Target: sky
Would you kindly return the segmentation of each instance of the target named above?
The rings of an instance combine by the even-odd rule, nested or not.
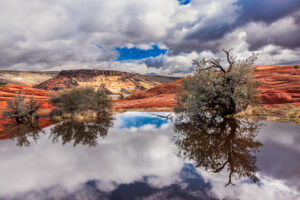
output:
[[[245,58],[254,53],[259,53],[256,65],[284,64],[300,64],[300,0],[162,0],[78,0],[74,1],[70,0],[10,0],[0,2],[0,70],[44,70],[51,71],[73,69],[91,69],[116,70],[147,74],[154,74],[176,76],[185,76],[194,71],[192,60],[204,58],[220,58],[223,63],[226,57],[221,50],[233,48],[233,55],[239,58]]]

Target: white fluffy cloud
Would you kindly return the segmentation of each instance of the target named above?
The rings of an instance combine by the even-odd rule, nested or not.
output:
[[[189,73],[193,70],[190,58],[194,59],[198,53],[198,57],[205,55],[222,56],[220,49],[225,48],[235,48],[238,54],[248,55],[251,50],[262,52],[259,64],[294,63],[300,60],[296,56],[299,51],[299,46],[297,34],[299,30],[298,15],[294,13],[275,20],[270,23],[253,21],[248,23],[239,24],[240,17],[247,8],[239,4],[239,0],[192,0],[188,5],[180,5],[177,0],[113,0],[109,1],[99,0],[80,0],[76,1],[64,0],[53,0],[49,1],[33,0],[23,1],[12,0],[0,2],[0,11],[1,15],[0,26],[0,69],[50,70],[75,69],[82,68],[113,69],[143,73],[156,73],[166,75],[181,75]],[[143,49],[149,48],[154,43],[167,49],[169,54],[156,58],[164,66],[149,67],[145,63],[137,62],[128,63],[114,61],[118,54],[113,48],[125,46],[129,47],[136,46]],[[271,47],[277,50],[278,54],[268,53]],[[99,49],[96,44],[103,47]]]

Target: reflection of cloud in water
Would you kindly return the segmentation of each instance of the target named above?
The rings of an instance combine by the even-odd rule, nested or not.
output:
[[[176,147],[171,139],[172,133],[170,124],[165,124],[158,128],[148,130],[142,126],[135,131],[128,129],[120,129],[123,117],[137,114],[135,113],[125,113],[116,115],[115,127],[111,128],[105,139],[98,139],[98,146],[92,147],[84,146],[80,144],[74,148],[72,142],[65,145],[58,143],[53,144],[48,138],[51,127],[45,129],[46,135],[41,135],[39,140],[28,147],[16,147],[15,141],[7,140],[0,141],[0,155],[2,160],[0,164],[0,197],[16,195],[25,199],[22,195],[26,193],[30,196],[26,199],[43,199],[52,197],[70,199],[78,199],[83,196],[94,199],[103,193],[121,191],[118,186],[122,185],[122,191],[127,191],[128,188],[136,187],[154,189],[153,198],[163,199],[167,194],[166,189],[174,188],[170,191],[180,191],[179,187],[185,189],[191,181],[195,183],[195,187],[206,188],[206,193],[214,193],[218,198],[239,199],[295,199],[298,192],[288,186],[297,185],[297,179],[291,176],[299,177],[299,171],[294,171],[299,164],[299,148],[294,146],[300,138],[295,134],[299,132],[299,128],[292,128],[284,127],[284,131],[278,128],[276,123],[267,123],[257,138],[264,144],[261,149],[261,154],[257,152],[258,166],[261,170],[258,175],[262,183],[258,185],[242,180],[235,186],[224,187],[229,178],[226,171],[213,175],[199,168],[195,171],[191,165],[185,165],[183,160],[177,156],[178,152]],[[284,156],[289,155],[290,161],[288,157],[282,162],[276,157],[279,152]],[[147,115],[138,113],[139,116]],[[30,195],[27,191],[33,191]],[[148,116],[153,117],[151,112]],[[291,164],[284,162],[293,162]]]
[[[110,189],[111,183],[128,183],[140,180],[145,176],[154,176],[152,182],[161,186],[173,183],[178,177],[179,170],[182,166],[182,161],[177,157],[175,146],[171,143],[169,134],[165,134],[157,129],[154,131],[130,132],[130,130],[121,130],[118,128],[111,128],[106,138],[98,141],[99,145],[94,148],[78,145],[75,149],[70,142],[63,146],[59,143],[52,144],[48,139],[49,129],[44,130],[48,133],[45,137],[41,137],[37,144],[32,145],[26,148],[17,148],[12,140],[1,141],[0,150],[1,154],[6,156],[0,166],[0,174],[1,178],[0,185],[1,190],[0,194],[7,194],[35,189],[36,190],[59,184],[72,191],[78,184],[83,183],[90,179],[95,180],[101,180],[104,189]]]
[[[54,196],[58,199],[120,199],[142,199],[146,200],[161,199],[181,199],[196,200],[200,198],[202,199],[213,200],[212,196],[209,192],[211,187],[209,183],[205,183],[201,176],[196,172],[194,166],[189,164],[185,164],[181,170],[179,175],[181,179],[171,184],[159,187],[154,186],[149,179],[152,177],[143,177],[143,179],[129,183],[125,183],[118,185],[115,184],[115,188],[111,190],[107,191],[101,189],[100,182],[96,180],[90,180],[81,185],[77,187],[71,192],[60,186],[55,186],[45,189],[38,191],[30,191],[17,195],[23,199],[40,199],[53,198]]]
[[[300,139],[300,135],[299,126],[294,124],[284,123],[274,123],[266,122],[262,130],[265,134],[261,134],[259,139],[264,143],[264,147],[261,152],[257,154],[258,158],[258,167],[264,171],[264,175],[270,176],[274,178],[279,179],[287,183],[291,187],[296,187],[300,192],[300,145],[299,147]]]

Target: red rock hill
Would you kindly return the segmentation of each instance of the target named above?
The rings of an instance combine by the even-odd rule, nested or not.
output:
[[[263,66],[255,67],[255,77],[261,84],[259,88],[260,93],[259,96],[265,104],[273,105],[274,104],[280,104],[295,103],[296,105],[300,105],[300,68],[296,65],[273,65],[271,66]],[[181,85],[181,80],[160,85],[147,90],[135,93],[129,96],[124,100],[117,100],[113,101],[114,109],[127,109],[161,107],[173,107],[176,102],[174,99],[177,88]],[[6,99],[12,99],[14,95],[19,92],[26,94],[26,95],[35,97],[39,101],[44,102],[40,112],[51,109],[52,105],[48,103],[50,95],[49,91],[34,88],[27,86],[5,85],[0,85],[0,110],[6,107]],[[65,78],[70,75],[64,74]],[[96,72],[95,76],[99,75]]]
[[[276,104],[280,104],[295,103],[296,105],[300,105],[300,66],[296,65],[274,65],[270,66],[261,66],[255,67],[255,78],[260,82],[259,91],[260,92],[259,96],[264,104],[268,104],[271,105]],[[181,80],[165,84],[143,91],[135,93],[129,96],[124,100],[118,100],[114,102],[114,107],[117,109],[132,109],[139,108],[162,107],[173,107],[176,103],[175,99],[175,95],[177,88],[181,85]]]
[[[125,72],[110,70],[95,70],[84,69],[80,70],[70,70],[62,71],[56,76],[33,87],[40,89],[51,90],[60,90],[83,86],[89,86],[97,89],[103,87],[105,87],[109,94],[131,94],[139,90],[143,90],[151,88],[160,84],[159,82],[153,80],[147,76]]]

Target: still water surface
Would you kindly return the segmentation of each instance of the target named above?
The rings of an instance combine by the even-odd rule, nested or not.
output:
[[[93,123],[79,123],[65,122],[56,124],[42,130],[30,129],[29,134],[20,134],[17,138],[0,141],[0,199],[134,199],[263,199],[300,199],[300,126],[288,123],[263,122],[259,124],[246,121],[235,121],[221,124],[217,127],[205,127],[192,123],[175,124],[167,119],[156,115],[168,115],[168,113],[149,113],[127,112]],[[20,127],[18,131],[28,132],[25,127]]]

